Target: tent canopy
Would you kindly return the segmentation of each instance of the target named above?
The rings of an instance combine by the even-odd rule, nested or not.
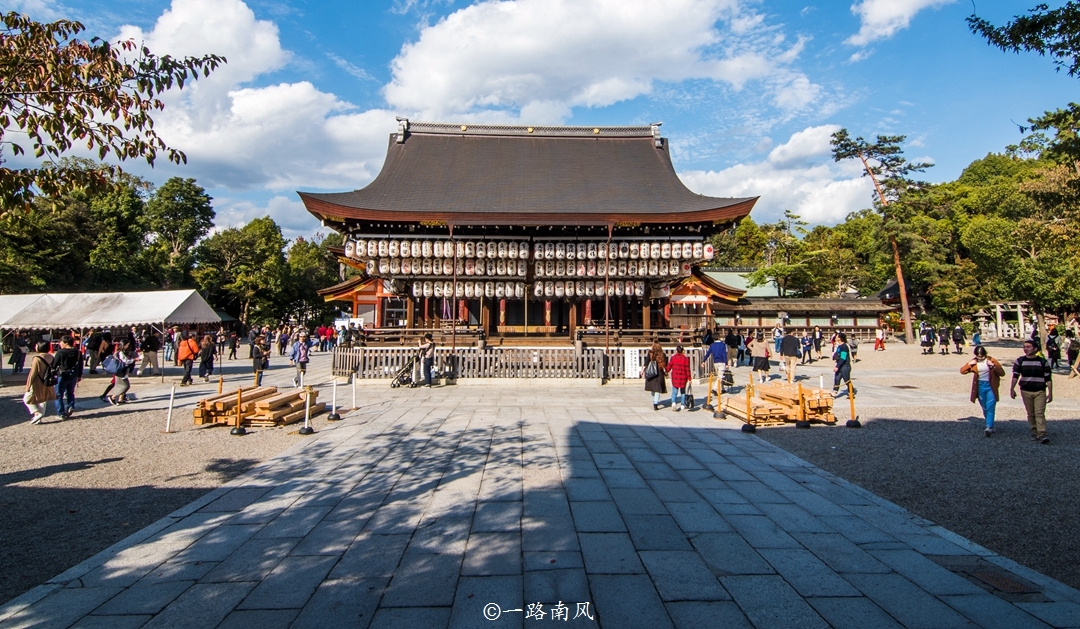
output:
[[[47,294],[29,295],[0,295],[0,328],[15,329],[73,329],[110,327],[159,323],[172,324],[195,324],[218,323],[222,320],[196,290],[184,290],[137,292]]]

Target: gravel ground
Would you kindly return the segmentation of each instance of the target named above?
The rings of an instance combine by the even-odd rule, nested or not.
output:
[[[801,430],[788,426],[758,430],[758,435],[806,460],[996,552],[1080,589],[1080,418],[1076,412],[1048,409],[1048,430],[1053,440],[1049,446],[1030,442],[1023,409],[998,407],[997,434],[988,439],[982,434],[983,420],[978,406],[861,406],[858,411],[865,428],[858,430],[841,427],[847,416],[845,399],[837,404],[842,425]],[[885,352],[863,352],[855,373],[857,381],[879,384],[898,382],[936,393],[968,393],[971,377],[943,372],[945,368],[958,370],[966,356],[922,357],[916,349],[893,345]],[[1063,373],[1054,378],[1058,400],[1075,400],[1080,392],[1080,379],[1067,380]],[[990,354],[1000,356],[1008,371],[1011,359],[1021,353],[1016,344],[993,347]],[[943,371],[910,378],[908,372],[912,367]],[[1007,395],[1007,381],[1001,394]]]
[[[225,428],[195,429],[190,408],[173,411],[173,434],[163,434],[166,411],[104,406],[96,400],[79,404],[75,419],[59,422],[53,413],[39,426],[28,425],[28,414],[21,402],[21,387],[7,386],[0,390],[0,535],[6,542],[0,546],[0,604],[13,598],[183,506],[297,442],[296,425],[283,428],[251,430],[244,438],[231,437]],[[100,393],[106,382],[97,376],[80,384],[78,396]],[[312,420],[317,431],[325,424],[325,414]],[[148,385],[133,378],[135,394]]]

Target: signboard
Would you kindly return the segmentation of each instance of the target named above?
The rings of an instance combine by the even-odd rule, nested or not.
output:
[[[640,357],[640,350],[636,348],[624,348],[625,379],[640,379],[642,368]]]

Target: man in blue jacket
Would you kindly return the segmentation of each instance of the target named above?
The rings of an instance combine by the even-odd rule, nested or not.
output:
[[[709,345],[703,356],[701,367],[709,369],[711,373],[717,375],[717,393],[721,392],[723,387],[723,374],[727,368],[728,356],[728,346],[723,342],[717,341]]]

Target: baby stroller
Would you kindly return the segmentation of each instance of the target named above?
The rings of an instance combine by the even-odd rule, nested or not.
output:
[[[404,385],[412,386],[416,386],[413,376],[414,370],[419,359],[420,354],[418,353],[409,358],[405,365],[396,372],[391,384],[391,388],[397,388]]]

